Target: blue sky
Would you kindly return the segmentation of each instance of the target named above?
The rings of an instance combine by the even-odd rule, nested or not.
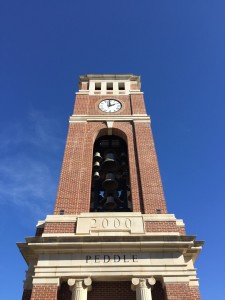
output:
[[[152,125],[164,188],[169,212],[184,220],[188,234],[197,235],[198,239],[207,241],[196,265],[200,282],[200,288],[203,300],[220,299],[225,293],[225,266],[223,257],[225,249],[223,230],[225,223],[224,211],[225,207],[225,135],[224,131],[225,97],[225,2],[221,0],[214,1],[202,0],[153,0],[76,1],[72,0],[63,1],[53,0],[26,1],[2,0],[0,4],[0,93],[0,202],[1,210],[0,227],[2,244],[0,281],[3,287],[0,291],[0,299],[20,300],[26,265],[15,244],[34,234],[37,221],[52,213],[56,194],[68,125],[68,118],[72,113],[78,78],[80,74],[95,73],[130,73],[141,75],[147,110],[152,119]]]

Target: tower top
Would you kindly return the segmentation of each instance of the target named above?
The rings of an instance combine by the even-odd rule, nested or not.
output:
[[[140,76],[135,75],[131,74],[89,74],[80,76],[79,83],[79,93],[85,93],[92,95],[99,94],[103,95],[108,94],[127,94],[140,92],[141,87]]]

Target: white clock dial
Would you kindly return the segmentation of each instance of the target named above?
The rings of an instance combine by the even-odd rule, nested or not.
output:
[[[122,107],[121,103],[119,101],[112,99],[107,99],[102,101],[101,101],[99,105],[99,109],[104,112],[113,112],[111,113],[119,111]]]

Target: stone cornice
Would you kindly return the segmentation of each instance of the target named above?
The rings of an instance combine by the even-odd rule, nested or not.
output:
[[[163,248],[163,252],[178,252],[196,258],[202,247],[204,241],[195,241],[195,236],[122,236],[115,236],[113,243],[111,237],[89,236],[81,237],[77,236],[71,237],[31,237],[26,238],[26,243],[19,243],[17,244],[26,261],[29,261],[30,257],[43,253],[78,253],[119,252],[125,252],[129,253],[131,252],[150,253],[161,252]]]
[[[136,122],[151,122],[150,116],[149,116],[145,114],[144,115],[140,114],[141,115],[72,115],[69,120],[70,123],[79,122],[95,122],[104,121],[125,122],[129,121]]]
[[[89,74],[85,75],[81,75],[80,77],[80,81],[97,80],[127,80],[136,81],[140,82],[140,76],[131,74]]]

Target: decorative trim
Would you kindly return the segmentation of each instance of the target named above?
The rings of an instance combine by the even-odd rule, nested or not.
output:
[[[68,237],[75,236],[75,233],[44,233],[43,232],[42,237],[58,237],[56,236],[64,237]]]
[[[136,122],[134,121],[143,122],[151,122],[150,116],[146,115],[147,114],[139,115],[115,115],[109,114],[111,115],[72,115],[69,120],[70,123],[79,122],[90,122],[109,121],[115,121],[124,122],[131,121]]]
[[[34,277],[33,280],[33,285],[55,285],[60,286],[60,278],[57,277],[53,278],[45,278],[47,277],[40,278]]]

